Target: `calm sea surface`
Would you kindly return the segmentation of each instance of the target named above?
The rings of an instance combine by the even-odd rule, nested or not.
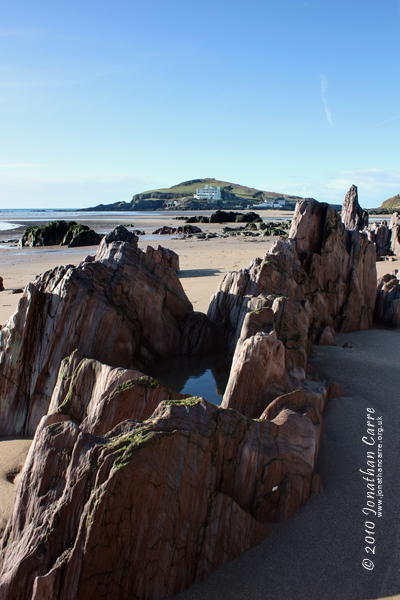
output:
[[[0,230],[11,230],[19,227],[19,222],[35,222],[40,221],[47,222],[56,220],[91,221],[102,221],[106,218],[117,221],[119,217],[129,217],[133,219],[140,216],[162,216],[166,213],[154,212],[123,211],[119,212],[96,211],[84,212],[79,212],[75,209],[0,209]],[[280,217],[271,220],[287,220],[292,218],[290,217]],[[370,222],[383,220],[379,217],[371,217]],[[262,215],[265,220],[270,220],[267,214],[263,213]],[[213,211],[202,211],[206,213],[210,213]],[[388,216],[387,221],[390,221],[390,216]],[[197,214],[192,212],[189,214]]]
[[[125,217],[144,216],[151,214],[153,216],[159,216],[161,213],[135,212],[129,211],[113,212],[95,211],[85,212],[79,212],[73,209],[66,210],[60,209],[2,209],[0,212],[0,230],[4,230],[13,229],[20,226],[18,223],[19,221],[28,222],[35,222],[40,221],[47,222],[57,220],[78,221],[80,220],[103,221],[106,216],[113,220],[117,220],[119,216]]]

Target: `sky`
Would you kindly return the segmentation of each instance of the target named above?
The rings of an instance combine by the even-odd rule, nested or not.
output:
[[[377,207],[386,199],[400,192],[400,0],[334,0],[206,0],[194,3],[181,0],[71,0],[63,3],[45,0],[0,0],[0,208],[77,208],[130,200],[134,194],[192,179],[210,177],[270,191],[296,195],[341,204],[350,185],[357,184],[362,207]]]

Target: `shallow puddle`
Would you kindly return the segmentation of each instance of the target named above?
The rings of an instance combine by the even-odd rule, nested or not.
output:
[[[231,364],[231,358],[224,354],[209,356],[178,356],[165,360],[151,370],[148,374],[157,379],[173,390],[179,393],[190,394],[194,396],[200,396],[217,405],[221,404],[223,395],[228,381]]]

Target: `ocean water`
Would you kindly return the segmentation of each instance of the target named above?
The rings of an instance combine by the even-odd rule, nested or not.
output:
[[[19,227],[19,225],[11,222],[5,221],[0,221],[0,230],[2,231],[11,230]]]
[[[12,230],[21,226],[21,222],[41,222],[45,223],[56,220],[77,221],[97,221],[100,223],[106,220],[118,222],[120,217],[129,218],[133,220],[137,217],[145,216],[149,217],[166,216],[170,218],[176,215],[157,212],[124,211],[118,212],[98,211],[80,212],[76,209],[52,209],[0,209],[0,231]],[[292,217],[271,218],[264,211],[262,217],[264,221],[283,221],[290,220]],[[370,216],[370,222],[380,222],[382,218],[374,216]],[[196,211],[188,211],[188,216],[192,214],[201,214]],[[385,220],[390,221],[390,215],[388,215]],[[162,236],[166,240],[172,236]],[[152,239],[153,237],[146,236],[146,239]],[[213,211],[202,211],[205,213],[210,213]],[[154,239],[159,239],[159,236],[154,236]],[[136,226],[140,229],[140,223]]]
[[[75,209],[0,209],[0,221],[4,223],[23,221],[40,221],[47,222],[57,220],[75,221],[84,220],[102,221],[106,216],[111,220],[118,220],[119,217],[128,217],[133,218],[136,216],[159,216],[161,213],[137,212],[127,211],[115,212],[97,211],[83,212],[79,212]]]
[[[32,222],[45,224],[51,221],[61,220],[81,222],[91,220],[99,223],[99,233],[102,233],[100,224],[107,221],[111,221],[115,222],[115,226],[120,222],[121,216],[126,223],[126,218],[133,220],[138,217],[143,216],[161,216],[158,212],[151,213],[147,212],[134,212],[130,211],[112,212],[99,211],[79,212],[75,209],[0,209],[0,231],[10,231],[10,236],[12,236],[12,230],[17,228],[26,223]],[[159,236],[152,236],[149,234],[143,239],[159,239]],[[171,239],[172,236],[164,236],[164,239]],[[7,246],[2,244],[1,247],[5,249]],[[140,224],[136,226],[139,228]]]

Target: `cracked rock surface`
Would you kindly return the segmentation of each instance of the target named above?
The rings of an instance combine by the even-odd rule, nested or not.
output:
[[[0,435],[33,434],[42,416],[46,414],[56,381],[61,360],[78,348],[86,357],[96,359],[111,366],[142,370],[164,358],[182,353],[193,354],[206,352],[219,343],[205,315],[195,312],[177,276],[171,269],[161,266],[136,246],[138,238],[120,226],[103,239],[94,258],[83,262],[78,266],[62,266],[47,272],[28,285],[14,315],[6,322],[0,334]],[[199,319],[204,327],[198,332]]]
[[[1,598],[25,600],[116,599],[159,599],[177,594],[195,581],[200,582],[220,565],[260,542],[270,530],[268,523],[287,520],[312,493],[312,482],[320,435],[319,410],[309,411],[310,401],[282,404],[276,417],[267,414],[256,420],[248,420],[237,411],[221,409],[199,398],[162,401],[151,417],[144,421],[126,420],[102,435],[96,435],[90,421],[77,425],[68,414],[52,413],[41,420],[19,482],[13,513],[2,541],[3,556],[0,589]]]
[[[208,317],[193,310],[171,265],[171,255],[140,252],[135,236],[122,229],[105,237],[96,255],[77,267],[65,266],[47,273],[28,286],[18,310],[0,334],[0,425],[6,431],[37,431],[19,481],[13,511],[1,543],[0,597],[6,600],[159,600],[173,596],[210,575],[216,568],[259,543],[275,524],[289,519],[307,499],[323,488],[315,469],[322,429],[322,412],[328,398],[344,394],[336,384],[321,382],[307,363],[314,343],[332,343],[334,333],[371,328],[376,295],[376,249],[365,233],[347,229],[333,207],[308,198],[297,205],[288,240],[278,240],[264,258],[254,258],[249,268],[227,275],[210,303]],[[220,408],[201,398],[178,394],[144,373],[157,360],[178,354],[206,354],[219,348],[224,339],[234,357],[229,382]]]

